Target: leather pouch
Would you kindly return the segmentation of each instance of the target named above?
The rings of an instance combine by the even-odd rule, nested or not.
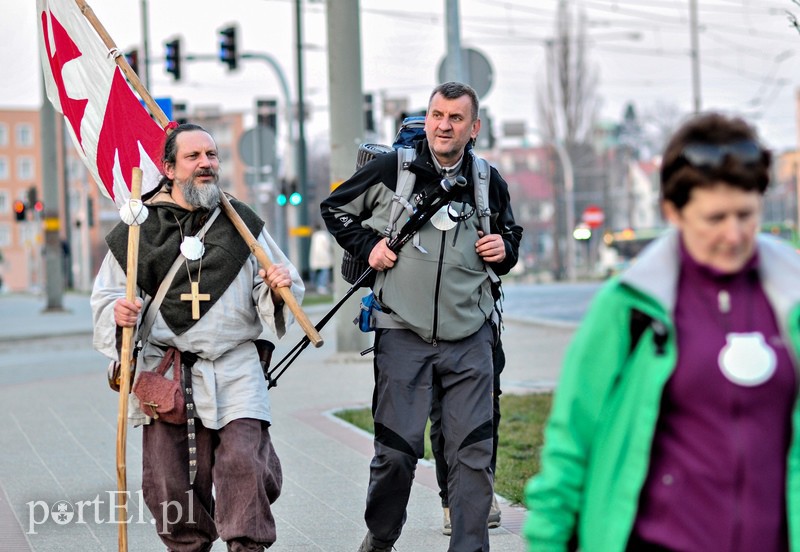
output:
[[[142,411],[147,415],[159,421],[174,424],[185,424],[187,420],[187,413],[181,381],[181,353],[176,349],[170,346],[157,369],[140,373],[133,387],[132,391],[139,400]],[[173,370],[173,378],[169,379],[164,375],[171,366]]]

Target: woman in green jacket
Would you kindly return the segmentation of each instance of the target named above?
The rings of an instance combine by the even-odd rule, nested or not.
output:
[[[771,154],[760,145],[755,130],[742,120],[711,113],[691,119],[676,132],[665,150],[661,172],[662,210],[674,229],[648,247],[626,272],[608,282],[598,294],[568,350],[545,436],[540,472],[527,484],[526,500],[529,511],[524,530],[530,551],[567,550],[578,546],[582,552],[713,551],[800,552],[800,411],[797,400],[797,360],[800,349],[800,257],[790,246],[759,233],[763,197],[769,181]]]

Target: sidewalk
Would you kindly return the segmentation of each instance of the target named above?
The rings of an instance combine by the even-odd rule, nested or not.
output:
[[[44,312],[44,297],[0,295],[0,405],[0,414],[9,422],[0,427],[0,550],[72,551],[117,550],[117,527],[109,523],[58,524],[51,522],[30,526],[44,515],[44,504],[51,505],[61,500],[73,503],[107,495],[116,488],[114,449],[118,395],[109,390],[105,381],[105,360],[96,353],[89,359],[71,362],[77,342],[83,350],[90,348],[91,320],[88,295],[65,295],[63,312]],[[323,329],[324,347],[307,347],[271,392],[274,424],[271,431],[284,471],[284,491],[274,507],[279,539],[270,551],[356,551],[365,531],[363,514],[372,444],[370,436],[338,420],[331,412],[341,408],[369,406],[372,390],[372,361],[355,353],[336,353],[335,319]],[[503,392],[525,392],[553,387],[563,349],[571,334],[572,329],[525,324],[506,319],[504,342],[508,360],[503,377]],[[448,540],[441,533],[441,511],[432,467],[423,461],[418,468],[403,535],[396,545],[397,551],[445,551]],[[56,379],[27,374],[18,380],[3,373],[15,369],[14,356],[4,352],[14,342],[45,335],[65,336],[63,345],[54,340],[52,354],[74,367]],[[493,552],[519,551],[525,549],[519,533],[525,510],[503,502],[503,527],[490,531]],[[129,490],[140,489],[141,465],[140,429],[128,428],[127,478]],[[148,520],[129,524],[129,551],[163,550]],[[303,337],[296,327],[278,343],[274,359],[279,359]],[[326,305],[305,309],[313,323],[320,319],[330,308]],[[130,509],[143,508],[136,494],[131,495]],[[353,315],[344,308],[338,318],[348,324]],[[226,550],[219,540],[213,551]]]

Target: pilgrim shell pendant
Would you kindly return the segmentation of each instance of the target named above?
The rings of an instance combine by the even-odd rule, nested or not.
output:
[[[750,387],[757,386],[769,380],[776,371],[777,358],[775,352],[768,344],[760,332],[751,332],[747,333],[728,333],[726,337],[727,343],[720,352],[718,359],[719,366],[723,374],[730,381],[741,386]]]
[[[193,261],[201,258],[204,253],[204,245],[201,240],[194,236],[187,236],[182,241],[180,248],[181,253],[189,260]]]
[[[452,229],[458,224],[457,220],[452,219],[449,213],[450,206],[449,204],[441,207],[431,218],[431,222],[438,230],[445,231]]]

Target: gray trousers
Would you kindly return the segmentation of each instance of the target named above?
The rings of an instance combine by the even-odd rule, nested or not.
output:
[[[143,494],[146,505],[155,519],[159,536],[170,552],[205,552],[211,550],[214,541],[219,537],[226,541],[229,552],[261,551],[276,541],[275,523],[270,506],[279,496],[282,484],[282,474],[280,462],[272,446],[267,423],[253,419],[236,419],[217,431],[206,429],[198,419],[196,423],[198,470],[193,486],[189,486],[186,425],[175,425],[156,421],[143,427]]]
[[[429,344],[409,330],[385,329],[377,331],[375,341],[375,386],[373,398],[373,414],[375,426],[375,454],[370,465],[370,480],[367,495],[365,521],[376,545],[389,547],[400,537],[417,462],[424,452],[424,431],[432,404],[435,380],[441,392],[441,426],[445,444],[445,455],[449,469],[447,481],[452,529],[449,551],[454,552],[483,552],[489,550],[487,519],[492,501],[493,487],[490,464],[492,452],[492,391],[493,385],[492,352],[493,336],[488,322],[476,333],[460,341]]]

